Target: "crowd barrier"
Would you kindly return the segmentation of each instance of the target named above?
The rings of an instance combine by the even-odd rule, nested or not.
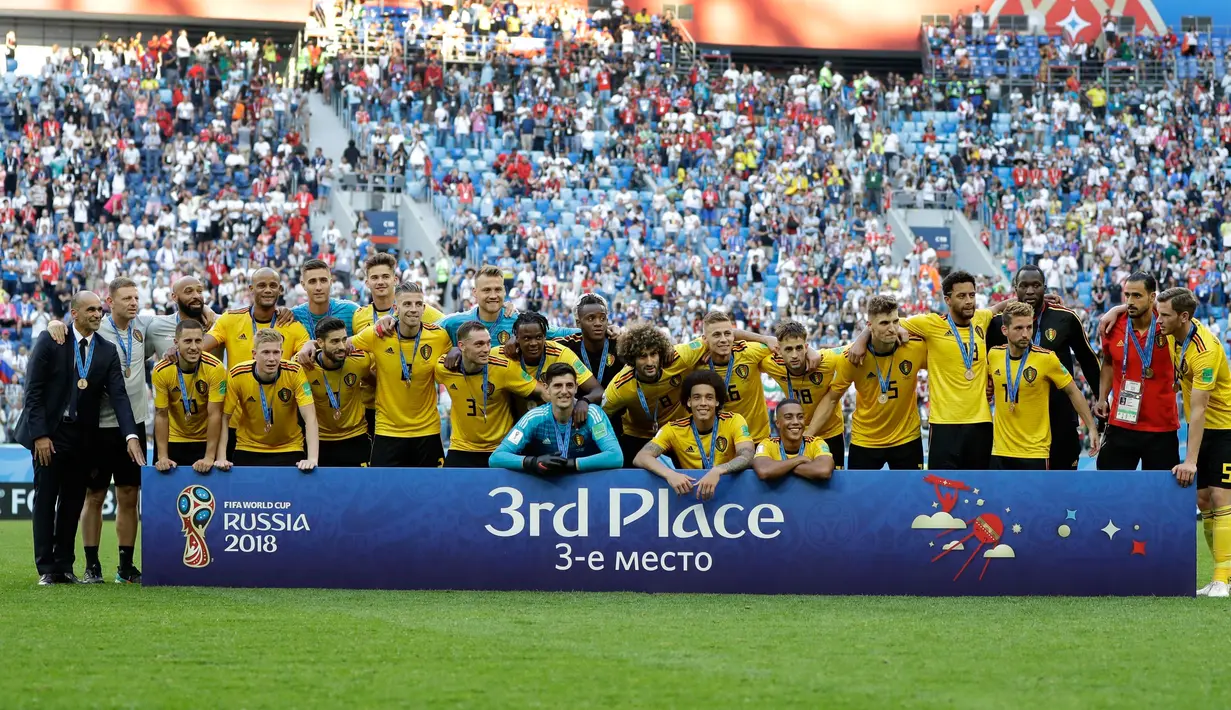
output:
[[[795,477],[768,484],[749,472],[722,479],[711,502],[674,494],[663,481],[637,469],[543,478],[502,470],[319,469],[307,475],[291,468],[247,468],[201,476],[183,466],[168,474],[144,472],[142,546],[145,585],[490,590],[523,590],[906,595],[1193,595],[1196,570],[1193,489],[1180,489],[1167,472],[1013,472],[839,471],[829,483],[817,484]]]

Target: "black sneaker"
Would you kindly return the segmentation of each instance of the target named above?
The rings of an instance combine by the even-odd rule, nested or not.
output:
[[[76,577],[74,573],[71,572],[60,575],[58,582],[61,584],[79,584],[83,581]]]
[[[117,569],[115,581],[118,584],[141,584],[141,573],[136,567],[131,567],[127,570]]]
[[[94,565],[85,567],[84,576],[81,583],[88,584],[100,584],[105,582],[101,572],[101,565]]]
[[[53,574],[41,574],[37,586],[51,586],[57,584],[59,575]]]

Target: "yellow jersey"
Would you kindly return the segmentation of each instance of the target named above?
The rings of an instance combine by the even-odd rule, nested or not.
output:
[[[741,415],[745,420],[754,439],[759,440],[769,436],[769,417],[761,375],[763,362],[772,358],[771,350],[764,343],[737,341],[733,345],[730,359],[727,364],[717,365],[712,362],[712,355],[708,354],[697,365],[696,370],[712,370],[722,377],[727,385],[727,401],[724,411]]]
[[[1022,360],[1010,358],[1006,364],[1007,346],[1001,345],[988,350],[988,367],[994,390],[995,400],[992,455],[1015,458],[1046,459],[1050,457],[1051,433],[1049,406],[1052,387],[1058,390],[1065,388],[1074,379],[1052,351],[1034,346],[1025,354],[1026,361],[1018,382],[1017,375]],[[1010,407],[1007,378],[1013,378],[1018,388],[1016,405]]]
[[[376,374],[375,394],[376,424],[375,434],[382,436],[405,438],[440,435],[441,423],[437,408],[438,396],[436,373],[436,361],[450,350],[452,344],[446,332],[438,326],[425,324],[421,326],[417,350],[415,339],[392,336],[384,338],[377,337],[374,328],[368,328],[352,337],[353,348],[371,354]],[[402,364],[404,358],[410,379],[405,381]]]
[[[801,451],[797,451],[793,454],[787,455],[779,437],[769,437],[758,444],[754,458],[767,458],[778,461],[784,461],[800,455]],[[832,457],[831,451],[822,437],[805,436],[801,446],[802,451],[802,455],[810,459],[815,459],[822,456]]]
[[[1187,334],[1178,338],[1168,336],[1173,364],[1179,376],[1186,419],[1191,419],[1190,400],[1193,389],[1210,392],[1205,415],[1205,428],[1215,430],[1231,430],[1231,372],[1221,343],[1205,325],[1193,320],[1196,330],[1186,348],[1181,352]]]
[[[227,372],[221,361],[207,353],[202,353],[198,367],[191,373],[181,371],[177,363],[165,359],[154,367],[151,377],[156,409],[169,411],[169,441],[174,443],[203,442],[207,440],[209,402],[221,403],[225,401],[227,389]],[[180,384],[181,378],[188,393],[187,413]]]
[[[663,366],[662,373],[655,383],[643,383],[636,379],[633,365],[626,365],[609,384],[604,391],[603,408],[610,417],[620,415],[625,436],[649,440],[665,424],[688,414],[679,400],[679,391],[684,376],[695,369],[706,350],[700,339],[675,346],[669,362]],[[643,407],[642,396],[646,402]]]
[[[579,386],[592,379],[592,375],[582,362],[578,356],[569,349],[555,342],[546,340],[544,354],[537,365],[527,365],[523,360],[513,363],[546,386],[545,375],[547,368],[558,362],[562,362],[570,366],[575,372]],[[524,400],[520,400],[514,403],[513,413],[516,420],[538,405]],[[501,348],[492,348],[491,355],[497,357],[502,357]]]
[[[261,453],[276,453],[300,451],[304,448],[303,429],[299,422],[299,407],[313,405],[312,391],[300,366],[295,362],[281,361],[276,379],[270,383],[260,383],[254,375],[255,361],[248,361],[231,368],[227,388],[224,412],[231,417],[231,423],[236,430],[236,449]],[[265,431],[266,422],[262,400],[271,412],[271,428]]]
[[[886,448],[911,442],[922,437],[917,394],[917,382],[919,371],[930,364],[930,356],[927,344],[919,338],[911,337],[907,343],[898,345],[891,353],[880,355],[869,349],[863,363],[857,367],[842,355],[838,357],[832,390],[843,394],[852,383],[856,386],[856,405],[851,420],[851,444],[867,448]],[[881,379],[885,379],[886,389],[882,394]],[[886,399],[883,403],[879,400],[883,393]]]
[[[208,333],[224,348],[227,366],[233,367],[254,359],[253,348],[253,340],[257,330],[272,327],[283,335],[282,358],[290,361],[310,338],[304,326],[297,321],[281,326],[274,326],[269,322],[256,322],[249,308],[231,309],[218,316]]]
[[[671,421],[655,434],[652,441],[674,460],[677,470],[704,470],[701,451],[713,457],[713,465],[725,464],[735,457],[737,444],[753,441],[746,422],[739,414],[723,411],[718,414],[716,425],[717,437],[712,429],[694,436],[691,417]]]
[[[528,397],[535,390],[536,380],[529,374],[503,357],[492,355],[484,371],[476,374],[465,374],[445,369],[442,355],[435,365],[435,379],[446,388],[452,401],[450,417],[452,428],[450,448],[470,452],[494,452],[514,424],[508,395],[522,398]]]
[[[763,372],[775,380],[787,398],[794,398],[800,402],[804,410],[805,422],[810,422],[823,396],[831,388],[839,360],[845,360],[841,350],[821,351],[821,362],[817,369],[797,376],[790,373],[781,357],[772,355],[761,363]],[[820,429],[819,436],[826,439],[842,435],[845,430],[841,407],[835,407],[829,419]]]
[[[910,333],[923,339],[927,346],[927,368],[929,373],[930,423],[941,424],[961,424],[991,422],[991,413],[986,397],[987,368],[985,335],[993,317],[991,310],[979,309],[975,313],[969,325],[957,328],[956,336],[950,327],[948,318],[938,314],[925,314],[913,316],[902,321],[902,326]],[[956,338],[961,338],[962,347],[969,347],[973,330],[974,345],[971,380],[966,378],[966,367]]]
[[[318,356],[315,368],[303,371],[312,391],[317,416],[320,441],[339,441],[367,434],[367,426],[360,388],[362,380],[371,373],[371,357],[362,351],[350,354],[339,369],[328,370],[323,367]],[[334,407],[329,398],[331,391],[338,408]]]
[[[365,329],[371,326],[381,317],[395,315],[394,308],[378,311],[374,304],[370,303],[354,311],[352,318],[352,333],[358,335]],[[422,324],[435,324],[443,318],[444,314],[433,306],[425,304],[425,308],[422,317]]]

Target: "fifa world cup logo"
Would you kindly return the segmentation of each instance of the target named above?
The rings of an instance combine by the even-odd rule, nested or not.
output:
[[[215,509],[215,501],[211,492],[203,486],[192,485],[185,488],[178,497],[177,508],[182,521],[183,531],[186,541],[183,559],[185,565],[192,568],[204,568],[210,563],[211,559],[205,536],[206,529],[212,519]]]

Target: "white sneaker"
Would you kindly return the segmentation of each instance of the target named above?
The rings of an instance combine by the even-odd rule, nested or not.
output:
[[[1216,597],[1221,598],[1231,597],[1231,589],[1227,583],[1223,582],[1212,582],[1207,596],[1214,598]]]
[[[1210,590],[1214,583],[1210,582],[1205,585],[1196,591],[1196,596],[1200,597],[1209,596]]]

